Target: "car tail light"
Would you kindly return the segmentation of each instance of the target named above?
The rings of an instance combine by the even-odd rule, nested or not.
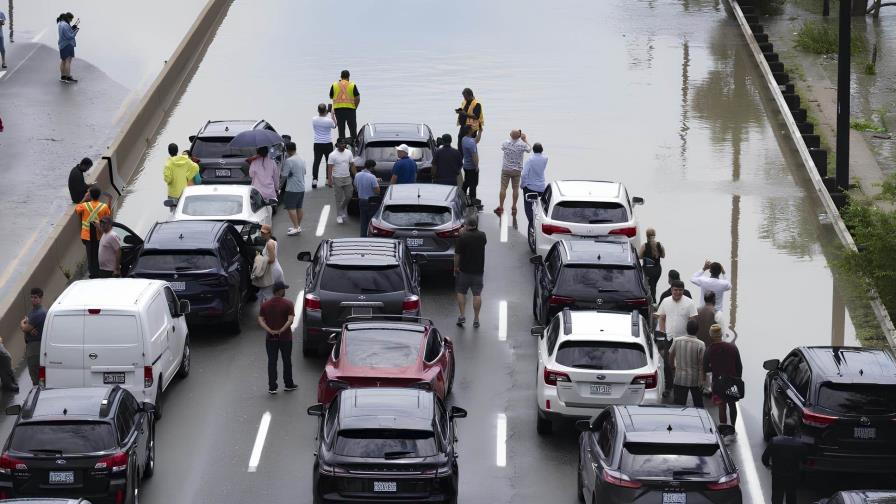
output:
[[[551,410],[551,403],[549,399],[546,400],[545,409],[547,410]]]
[[[39,384],[42,388],[46,386],[46,367],[44,366],[39,366],[38,373],[38,380]]]
[[[710,490],[724,490],[739,487],[739,477],[737,473],[732,473],[720,478],[717,482],[711,483],[707,483],[707,488]]]
[[[627,299],[623,301],[630,306],[635,307],[644,307],[648,306],[648,302],[646,298],[634,298],[630,299]]]
[[[118,452],[113,455],[100,459],[95,465],[95,469],[106,470],[117,472],[123,471],[127,469],[129,457],[127,453],[123,452]]]
[[[327,380],[327,387],[334,390],[342,390],[350,388],[350,385],[346,382],[339,380],[329,379],[331,380]]]
[[[320,473],[333,475],[338,474],[348,474],[348,471],[338,466],[329,464],[319,459],[318,460],[318,472]]]
[[[460,225],[456,227],[448,230],[437,232],[436,235],[441,238],[459,238],[460,234],[463,227],[464,226]]]
[[[802,421],[804,425],[823,428],[835,422],[839,418],[815,413],[803,409],[802,416]]]
[[[612,230],[607,234],[614,235],[622,235],[626,236],[630,238],[637,236],[637,227],[626,227],[624,228],[620,228]]]
[[[542,224],[542,233],[546,235],[551,235],[556,233],[571,234],[571,230],[565,227],[551,224]]]
[[[97,315],[101,313],[101,309],[97,308],[91,308],[87,310],[89,315]]]
[[[151,388],[154,383],[154,375],[152,366],[144,366],[144,388]]]
[[[658,374],[655,370],[655,372],[649,374],[645,374],[639,375],[634,378],[630,384],[635,385],[643,384],[645,387],[645,389],[653,389],[657,387],[658,381]]]
[[[368,228],[368,235],[382,237],[391,237],[394,235],[394,231],[386,229],[376,225],[371,221]]]
[[[639,482],[631,480],[628,476],[621,472],[604,468],[602,474],[603,480],[612,485],[627,488],[636,489],[642,486]]]
[[[552,370],[545,368],[543,374],[544,383],[548,385],[555,386],[557,385],[557,382],[571,382],[569,375],[565,373]]]
[[[304,299],[304,309],[307,311],[321,311],[321,306],[320,299],[318,296],[311,294],[305,294]]]
[[[557,296],[553,295],[549,297],[548,302],[549,305],[567,305],[575,303],[576,299],[571,297]]]
[[[27,465],[22,461],[11,457],[5,453],[0,456],[0,474],[4,474],[9,475],[14,470],[28,470]]]
[[[5,490],[0,490],[0,500],[4,500],[12,498],[9,492]]]
[[[120,488],[116,490],[115,497],[115,504],[125,504],[125,494],[124,489]]]
[[[405,315],[412,315],[420,309],[420,297],[416,295],[412,295],[405,298],[402,304],[402,310]]]

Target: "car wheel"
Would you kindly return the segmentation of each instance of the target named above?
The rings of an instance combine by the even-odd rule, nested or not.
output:
[[[552,433],[552,421],[542,416],[540,412],[537,415],[537,419],[536,430],[539,435],[548,435]]]
[[[317,354],[317,346],[311,340],[305,328],[303,322],[302,337],[302,352],[304,357],[315,357]]]
[[[774,427],[771,421],[771,415],[770,410],[767,397],[764,401],[763,409],[762,424],[762,428],[763,438],[765,442],[769,442],[776,435]]]
[[[582,472],[581,461],[579,461],[577,472],[577,498],[579,502],[585,502],[583,481],[582,478]]]
[[[149,426],[151,430],[150,434],[147,452],[147,457],[145,463],[144,462],[143,478],[150,478],[154,475],[155,453],[155,430],[153,426]]]
[[[157,421],[162,418],[163,408],[163,398],[162,383],[162,379],[161,374],[158,378],[159,382],[157,388],[157,392],[155,400],[155,420]]]
[[[536,240],[535,235],[534,226],[529,226],[527,232],[527,239],[530,250],[532,253],[536,253]]]
[[[452,360],[450,369],[449,378],[446,389],[446,397],[451,393],[453,389],[453,385],[455,374],[455,364]]]
[[[180,366],[177,372],[177,377],[183,379],[189,376],[190,372],[191,362],[191,353],[189,337],[185,338],[184,346]]]

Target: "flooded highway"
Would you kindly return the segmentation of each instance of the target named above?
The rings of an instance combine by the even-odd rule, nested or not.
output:
[[[489,236],[482,329],[457,329],[451,284],[431,277],[424,285],[423,310],[457,345],[458,381],[450,401],[471,411],[460,425],[461,502],[575,502],[576,433],[570,424],[545,438],[535,433],[535,340],[530,336],[532,272],[524,236],[514,229],[502,241],[499,219],[490,211],[497,203],[502,141],[518,127],[550,157],[546,178],[624,181],[630,193],[647,200],[638,210],[641,228],[654,227],[667,252],[663,270],[678,269],[685,280],[708,259],[723,263],[734,286],[724,310],[743,359],[747,394],[740,404],[739,435],[729,447],[739,468],[745,502],[768,502],[771,478],[761,462],[762,361],[783,356],[798,345],[856,344],[854,327],[839,301],[822,244],[834,240],[831,228],[819,224],[820,210],[774,117],[758,73],[725,3],[713,0],[560,2],[510,1],[430,3],[408,1],[352,3],[349,16],[334,16],[333,5],[307,0],[234,1],[202,63],[150,149],[115,219],[142,233],[167,216],[162,170],[169,141],[187,149],[189,136],[213,119],[267,119],[281,133],[291,134],[311,172],[311,117],[342,68],[349,68],[361,94],[358,122],[425,122],[437,133],[456,133],[454,110],[464,87],[471,87],[483,106],[486,121],[480,151],[481,226]],[[273,398],[265,394],[262,332],[255,328],[254,313],[245,314],[242,335],[225,337],[212,332],[193,336],[193,376],[172,388],[159,426],[156,476],[145,483],[141,496],[145,502],[310,502],[313,439],[318,421],[304,412],[314,401],[322,361],[294,357],[299,391]],[[285,211],[275,217],[274,233],[282,245],[281,260],[294,299],[303,284],[305,264],[294,261],[295,252],[317,248],[315,232],[323,205],[333,202],[325,187],[306,194],[304,234],[287,238]],[[245,469],[263,412],[273,414],[268,440],[256,472]],[[331,212],[323,237],[354,236],[357,221],[339,227]]]

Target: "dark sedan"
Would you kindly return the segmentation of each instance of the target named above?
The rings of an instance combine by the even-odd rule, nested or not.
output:
[[[255,149],[251,148],[233,148],[228,145],[237,134],[247,130],[261,129],[277,132],[266,120],[230,120],[226,121],[209,121],[194,135],[190,137],[191,146],[190,151],[191,156],[199,165],[202,183],[250,184],[249,167],[246,159],[256,154]],[[282,157],[282,144],[271,146],[271,156],[278,164]]]

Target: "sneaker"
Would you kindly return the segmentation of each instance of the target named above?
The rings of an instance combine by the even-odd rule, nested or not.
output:
[[[463,316],[459,316],[457,320],[456,325],[459,327],[463,327],[463,326],[465,322],[465,317]]]
[[[76,83],[79,81],[71,76],[69,76],[65,79],[70,83]]]
[[[289,236],[294,236],[298,234],[300,232],[295,228],[290,227],[289,229],[288,227],[287,234]]]
[[[336,222],[339,224],[343,224],[344,222],[344,220],[342,216],[340,215],[336,217]]]
[[[59,80],[61,81],[59,82],[67,83],[69,82],[66,76],[61,76]]]
[[[318,181],[317,179],[313,179],[312,184],[312,188],[315,189],[316,189],[318,185]]]
[[[273,388],[268,390],[268,393],[272,395],[277,394],[278,392],[277,388]]]
[[[296,235],[303,233],[301,232],[303,231],[301,226],[294,228],[294,230]]]
[[[479,320],[474,320],[473,325],[474,328],[478,328],[480,327],[480,323]]]
[[[297,387],[294,383],[293,385],[285,386],[284,389],[286,391],[294,391],[298,388]]]

